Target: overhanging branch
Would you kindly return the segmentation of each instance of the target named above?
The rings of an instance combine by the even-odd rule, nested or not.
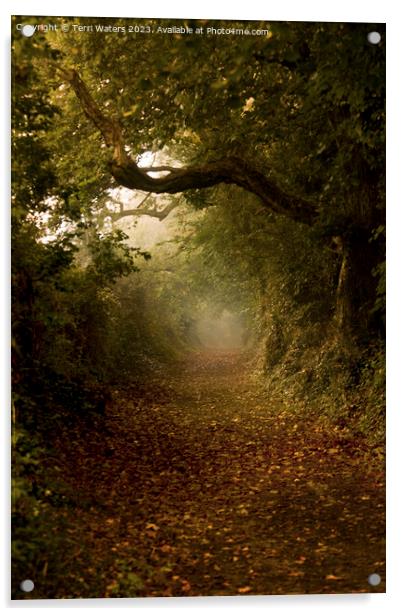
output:
[[[113,148],[113,155],[110,164],[111,173],[119,184],[128,188],[158,194],[166,193],[175,194],[191,189],[202,189],[222,183],[236,185],[258,196],[264,205],[272,212],[286,216],[300,222],[311,225],[316,217],[316,209],[311,202],[284,192],[277,184],[245,161],[236,157],[225,158],[200,165],[178,168],[166,166],[151,168],[140,168],[127,152],[119,122],[106,116],[95,101],[84,82],[75,70],[59,69],[64,79],[70,83],[86,115],[101,133],[107,146]],[[163,177],[152,177],[148,174],[156,171],[167,172]]]

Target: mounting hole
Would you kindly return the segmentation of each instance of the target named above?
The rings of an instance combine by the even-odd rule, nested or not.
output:
[[[370,44],[377,45],[381,40],[381,35],[380,33],[376,31],[371,31],[373,32],[369,32],[367,36],[367,39]]]
[[[369,575],[368,580],[369,584],[373,586],[377,586],[379,585],[381,581],[381,577],[379,574],[375,573]]]
[[[26,37],[31,37],[33,36],[35,32],[35,28],[34,26],[29,24],[26,24],[22,26],[21,31],[22,35]]]
[[[31,592],[34,588],[34,583],[32,580],[28,579],[22,581],[20,585],[21,590],[24,592]]]

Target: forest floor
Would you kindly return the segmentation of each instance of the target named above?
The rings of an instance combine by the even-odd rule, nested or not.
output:
[[[385,592],[385,515],[384,476],[378,464],[373,464],[365,445],[349,437],[344,430],[336,430],[270,400],[238,353],[195,353],[172,374],[158,375],[117,392],[103,419],[91,425],[87,421],[58,433],[53,447],[60,453],[56,466],[48,472],[64,476],[66,504],[58,508],[53,528],[54,537],[63,536],[58,553],[45,556],[40,582],[34,591],[37,597],[120,597]],[[369,586],[368,575],[378,573],[383,581],[377,586]]]

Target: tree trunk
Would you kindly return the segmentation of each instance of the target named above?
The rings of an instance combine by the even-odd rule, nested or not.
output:
[[[359,233],[355,232],[348,237],[337,238],[338,251],[341,256],[341,262],[338,277],[334,318],[338,333],[345,341],[349,340],[365,338],[375,325],[372,312],[376,296],[376,279],[373,274],[373,269],[377,264],[379,260],[378,252],[374,244],[369,242],[369,233],[360,229]]]

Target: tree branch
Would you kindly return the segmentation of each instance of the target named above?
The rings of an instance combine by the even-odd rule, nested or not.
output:
[[[152,172],[166,172],[164,171],[170,172],[175,171],[175,168],[168,166],[164,165],[166,166],[152,167],[141,167],[141,169],[147,173]]]
[[[75,70],[60,69],[63,78],[70,83],[86,115],[101,133],[107,146],[113,148],[113,155],[110,164],[110,170],[115,180],[121,185],[131,189],[159,194],[166,193],[175,194],[191,189],[202,189],[222,183],[236,185],[256,195],[269,210],[309,225],[313,224],[317,214],[314,204],[302,198],[288,194],[265,175],[242,159],[235,157],[229,157],[194,166],[178,168],[170,167],[140,168],[126,151],[121,128],[117,121],[104,115],[83,81]],[[153,178],[147,174],[153,171],[169,171],[168,176]]]
[[[124,209],[118,212],[111,212],[110,215],[112,221],[117,221],[124,217],[131,216],[138,216],[145,215],[157,218],[161,221],[165,219],[170,213],[174,209],[178,207],[179,203],[178,201],[173,201],[163,209],[159,210],[156,207],[151,209],[138,207],[125,210]]]

